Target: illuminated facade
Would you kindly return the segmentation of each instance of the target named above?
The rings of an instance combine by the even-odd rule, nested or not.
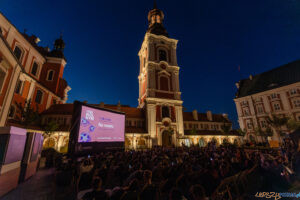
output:
[[[0,13],[0,32],[1,37],[0,60],[0,86],[1,90],[0,101],[1,106],[0,121],[0,126],[8,125],[12,123],[17,123],[20,118],[16,105],[19,104],[25,105],[25,102],[31,101],[31,106],[41,112],[49,108],[51,105],[65,103],[67,100],[69,90],[71,89],[63,78],[63,74],[66,62],[63,52],[65,45],[62,38],[55,40],[54,47],[51,51],[48,47],[42,47],[38,45],[40,39],[33,35],[30,36],[25,33],[20,32]]]
[[[138,78],[139,86],[139,90],[138,107],[136,108],[119,104],[115,105],[111,105],[102,103],[98,104],[89,104],[102,108],[124,112],[126,117],[125,132],[125,144],[126,148],[149,148],[155,145],[166,146],[197,145],[204,146],[209,142],[214,141],[218,144],[225,142],[241,144],[241,140],[237,133],[231,130],[227,132],[222,132],[222,126],[229,126],[231,128],[232,124],[226,114],[212,114],[210,110],[205,113],[199,113],[195,110],[192,112],[183,112],[180,88],[179,85],[179,72],[180,68],[177,63],[176,49],[178,40],[170,38],[166,30],[163,25],[164,15],[161,10],[154,8],[149,12],[148,17],[149,26],[140,50],[138,54],[140,62],[140,70]],[[52,137],[45,140],[45,147],[54,147],[59,150],[64,149],[68,141],[68,136],[71,125],[71,121],[73,109],[73,104],[52,105],[48,110],[43,112],[43,125],[53,120],[60,124],[60,131],[57,131]]]
[[[272,114],[290,117],[296,121],[300,121],[300,61],[298,60],[263,73],[254,76],[250,75],[248,79],[240,80],[236,85],[238,89],[235,100],[240,128],[247,131],[246,139],[255,139],[255,129],[258,127],[265,131],[268,126],[267,119]],[[275,134],[273,139],[277,141],[279,136]],[[282,127],[284,132],[288,132],[287,127]]]

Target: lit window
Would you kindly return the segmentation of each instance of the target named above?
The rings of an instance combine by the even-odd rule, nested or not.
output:
[[[273,99],[277,98],[277,94],[276,93],[272,93],[274,94],[271,94],[271,98]]]
[[[35,102],[39,104],[41,104],[42,100],[42,98],[43,94],[41,90],[37,90],[36,97],[35,98]]]
[[[280,105],[278,103],[274,103],[276,104],[273,104],[274,108],[276,111],[281,110]]]
[[[48,81],[52,81],[53,80],[54,72],[53,70],[49,70],[48,72],[47,79]]]
[[[261,121],[261,126],[262,128],[266,128],[267,126],[266,121]]]
[[[162,50],[159,50],[159,60],[162,61],[167,61],[167,55],[166,51]]]
[[[250,114],[248,108],[244,108],[244,114],[245,116],[249,116]]]
[[[252,124],[249,120],[247,123],[247,127],[248,129],[252,129]]]
[[[260,105],[257,107],[257,110],[259,114],[264,113],[263,107]]]
[[[297,90],[296,89],[292,89],[291,91],[290,89],[290,95],[293,95],[297,94]]]
[[[294,100],[294,107],[298,107],[296,108],[300,107],[300,99],[296,99],[298,100]]]
[[[22,89],[23,81],[19,80],[18,80],[15,91],[15,93],[20,94],[22,93]]]
[[[20,47],[16,46],[14,50],[14,54],[19,61],[21,61],[22,57],[22,53],[23,53]]]

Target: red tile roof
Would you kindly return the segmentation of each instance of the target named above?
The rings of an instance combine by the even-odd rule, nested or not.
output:
[[[229,123],[231,122],[227,119],[221,114],[212,114],[212,118],[213,120],[211,121],[216,122],[229,122]],[[183,112],[183,121],[196,121],[193,117],[193,113],[191,112]],[[205,113],[197,113],[198,115],[198,121],[205,121],[209,122],[208,117],[207,119],[207,114]]]
[[[74,108],[73,104],[72,104],[66,103],[68,104],[56,104],[52,105],[46,110],[42,112],[42,115],[72,115],[73,113],[73,106]]]
[[[118,110],[118,106],[116,105],[105,104],[104,107],[104,108],[113,110],[118,111],[124,112],[127,118],[140,118],[144,119],[145,116],[144,111],[144,110],[140,108],[136,108],[127,106],[121,106],[121,108],[122,109]],[[47,115],[72,115],[73,113],[73,104],[54,104],[56,105],[52,105],[49,109],[45,110],[42,114]],[[99,104],[90,104],[93,106],[99,106]]]

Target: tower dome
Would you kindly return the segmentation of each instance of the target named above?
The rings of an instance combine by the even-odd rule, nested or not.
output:
[[[164,14],[161,10],[157,8],[156,1],[154,1],[154,7],[153,9],[149,11],[148,16],[148,23],[149,23],[147,32],[150,33],[158,35],[163,35],[167,37],[169,37],[169,36],[166,30],[163,25],[164,15]]]
[[[59,50],[63,51],[65,47],[65,43],[63,39],[62,40],[62,36],[61,34],[60,38],[56,39],[54,43],[54,48],[55,50]]]

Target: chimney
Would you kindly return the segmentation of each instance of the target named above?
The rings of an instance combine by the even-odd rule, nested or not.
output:
[[[225,113],[221,115],[226,119],[229,120],[228,118],[228,115],[229,114]]]
[[[192,112],[193,116],[193,119],[196,121],[198,121],[198,115],[197,110],[193,110]]]
[[[104,102],[100,102],[99,106],[100,108],[104,108]]]
[[[47,46],[48,47],[44,47],[44,49],[45,51],[50,52],[50,48]]]
[[[207,118],[209,121],[213,121],[212,114],[212,112],[211,111],[207,111]]]
[[[249,79],[252,80],[253,78],[253,77],[250,73]]]
[[[82,102],[85,104],[87,104],[89,102],[85,100],[85,101]]]
[[[237,88],[238,90],[240,86],[240,83],[238,82],[236,83],[235,84]]]

